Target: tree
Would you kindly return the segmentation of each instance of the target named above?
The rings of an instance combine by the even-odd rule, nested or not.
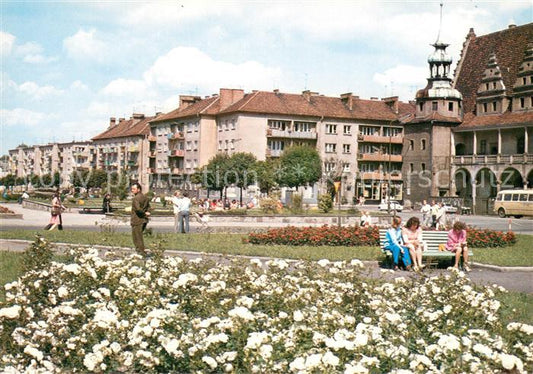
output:
[[[256,167],[257,159],[252,153],[239,152],[232,155],[228,161],[227,177],[227,182],[230,186],[232,184],[240,188],[240,203],[242,207],[242,190],[257,182],[257,176]]]
[[[311,185],[317,182],[321,177],[322,170],[320,157],[316,149],[308,146],[297,146],[286,149],[280,157],[280,170],[278,178],[280,186],[295,187],[297,188],[301,186]]]
[[[16,176],[13,174],[8,174],[0,180],[0,184],[1,184],[5,186],[10,187],[15,185]]]
[[[228,175],[227,175],[230,157],[224,153],[219,153],[209,160],[207,164],[198,170],[192,178],[193,182],[201,184],[202,187],[208,190],[213,190],[220,191],[220,197],[223,194],[224,188],[228,186]]]
[[[276,159],[268,159],[264,161],[259,161],[256,163],[257,181],[261,192],[269,194],[273,188],[277,187],[278,185],[276,173],[279,167],[279,161]]]

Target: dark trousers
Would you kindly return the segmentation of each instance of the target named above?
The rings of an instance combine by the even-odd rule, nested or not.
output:
[[[144,224],[136,225],[132,225],[132,237],[136,252],[142,255],[146,254],[145,249],[143,235],[143,231],[145,230],[147,223],[142,223]]]

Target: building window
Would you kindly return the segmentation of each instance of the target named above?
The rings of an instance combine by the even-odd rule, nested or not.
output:
[[[374,127],[372,127],[362,126],[360,129],[360,133],[364,135],[373,135],[378,132],[378,129]]]
[[[343,144],[343,153],[347,154],[351,153],[351,145],[349,144]]]
[[[312,131],[316,124],[315,123],[307,122],[294,122],[294,131],[297,132],[312,132]]]
[[[280,151],[284,149],[284,142],[282,141],[268,141],[267,145],[268,149],[273,150],[280,150]]]
[[[480,147],[479,154],[483,155],[487,153],[487,141],[485,140],[481,140],[480,143]]]
[[[449,111],[453,111],[454,110],[453,107],[453,102],[449,102],[448,105],[448,109]]]
[[[335,153],[336,151],[336,144],[334,143],[326,143],[325,146],[325,152],[328,153]]]
[[[351,135],[351,126],[349,125],[344,125],[343,130],[343,134],[346,135]]]
[[[236,129],[236,121],[234,118],[231,122],[231,129],[234,130]]]
[[[425,150],[426,148],[426,139],[421,139],[421,150]]]
[[[409,170],[412,174],[414,171],[414,165],[415,164],[411,163],[409,165]]]
[[[484,113],[488,112],[488,108],[487,103],[483,103],[483,111]]]
[[[419,111],[422,112],[423,110],[424,104],[425,103],[421,102],[419,104]]]
[[[426,164],[425,163],[421,163],[421,170],[424,171],[426,170]]]
[[[489,83],[486,83],[485,85],[485,89],[488,90],[489,90]]]
[[[337,125],[331,124],[326,124],[326,134],[336,134],[337,132]]]
[[[343,172],[350,172],[350,163],[343,163]]]
[[[289,127],[290,123],[289,121],[273,120],[269,120],[268,123],[269,128],[278,130],[283,131],[284,131]]]
[[[433,111],[437,111],[438,109],[438,102],[434,102],[436,101],[432,102],[432,109]]]
[[[523,98],[520,98],[520,108],[524,108],[525,106],[525,98],[521,97]]]
[[[333,162],[325,162],[324,164],[324,168],[326,172],[331,172],[335,171],[336,167],[336,164]]]
[[[395,137],[401,134],[401,129],[397,128],[392,128],[386,127],[384,128],[383,129],[383,136],[390,137]]]
[[[409,148],[407,149],[412,150],[414,149],[414,140],[409,140]]]
[[[497,109],[497,102],[495,101],[493,102],[492,103],[492,110],[495,112]]]
[[[198,142],[196,139],[194,142],[194,149],[195,151],[198,150]]]

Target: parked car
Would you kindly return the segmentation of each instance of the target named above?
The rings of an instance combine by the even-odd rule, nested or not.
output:
[[[445,210],[446,213],[453,213],[451,214],[457,213],[458,208],[453,206],[449,204],[444,203],[443,206]]]
[[[403,210],[403,206],[398,202],[394,200],[390,200],[390,209],[391,211],[396,210],[394,211],[400,212]],[[388,211],[389,207],[389,202],[385,201],[382,201],[379,205],[378,207],[379,211]]]

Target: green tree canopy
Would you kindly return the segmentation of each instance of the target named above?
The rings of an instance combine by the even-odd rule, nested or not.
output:
[[[264,161],[259,161],[256,163],[256,167],[258,182],[259,187],[261,192],[269,194],[273,188],[278,187],[277,175],[277,171],[279,168],[279,159],[268,159]]]
[[[307,185],[311,185],[317,182],[321,177],[322,170],[320,157],[316,149],[308,146],[296,146],[287,149],[283,152],[280,158],[280,170],[278,174],[278,181],[280,186],[293,187],[299,188],[298,187]]]
[[[228,184],[227,172],[230,165],[230,157],[224,153],[219,153],[210,159],[208,163],[198,170],[192,178],[193,182],[201,184],[202,187],[208,190],[213,190],[220,191],[221,196],[224,189]]]

